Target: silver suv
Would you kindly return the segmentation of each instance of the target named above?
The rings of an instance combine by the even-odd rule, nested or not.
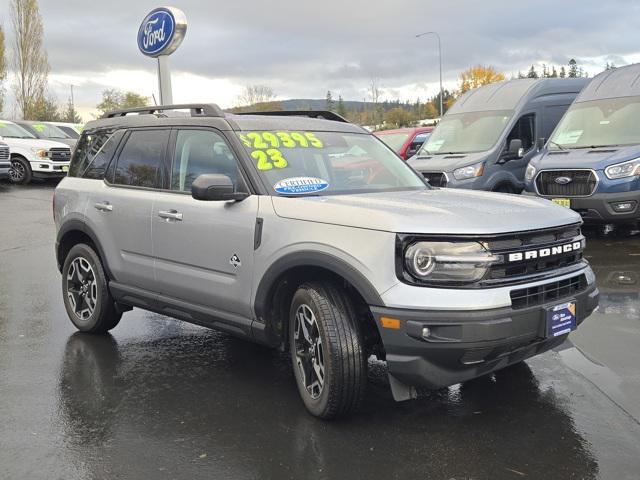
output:
[[[597,306],[598,295],[593,272],[582,255],[585,242],[577,213],[544,200],[492,193],[432,188],[376,137],[330,112],[279,112],[231,115],[212,105],[180,105],[113,112],[87,124],[73,156],[68,176],[58,186],[53,200],[57,230],[56,254],[62,279],[64,305],[72,322],[80,331],[103,334],[117,325],[123,313],[134,306],[226,332],[266,345],[289,351],[298,388],[307,410],[324,419],[348,413],[358,406],[365,392],[369,355],[386,360],[391,389],[396,401],[415,397],[417,387],[440,388],[493,372],[559,345]]]

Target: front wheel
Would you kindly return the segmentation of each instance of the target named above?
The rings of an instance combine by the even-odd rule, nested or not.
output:
[[[11,183],[18,184],[27,184],[31,182],[32,176],[32,171],[29,162],[25,159],[21,157],[11,157],[11,164],[9,172],[9,179]]]
[[[290,349],[294,372],[299,392],[306,407],[312,415],[327,419],[347,414],[357,409],[363,397],[367,379],[367,362],[361,333],[354,310],[349,297],[330,283],[314,283],[302,284],[294,295],[291,305],[289,331]]]
[[[105,333],[116,326],[119,322],[122,314],[118,312],[109,291],[106,276],[99,257],[90,245],[78,244],[71,249],[64,262],[62,273],[62,288],[65,308],[70,319],[79,331],[90,333]]]

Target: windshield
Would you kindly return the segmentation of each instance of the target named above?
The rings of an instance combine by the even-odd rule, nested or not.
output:
[[[422,148],[420,154],[442,154],[480,152],[490,149],[498,140],[513,114],[509,109],[502,111],[494,111],[472,112],[445,115]]]
[[[549,149],[563,149],[640,144],[640,130],[637,126],[640,122],[640,97],[623,97],[619,98],[605,99],[576,103],[569,108],[554,132],[549,143]]]
[[[80,138],[80,134],[74,129],[72,127],[60,125],[57,125],[57,129],[58,128],[64,132],[68,137],[74,139],[78,139]]]
[[[9,123],[0,122],[0,136],[10,138],[27,138],[31,139],[36,138],[35,136],[23,128],[15,124]]]
[[[408,138],[409,136],[409,132],[404,133],[400,133],[386,134],[381,132],[376,135],[385,143],[385,144],[398,153],[401,151],[402,147]]]
[[[239,138],[252,159],[259,173],[275,193],[283,195],[317,195],[409,190],[421,190],[429,188],[421,178],[373,135],[335,132],[283,131],[238,132]]]
[[[42,123],[34,123],[29,126],[42,137],[45,138],[70,138],[67,134],[54,125]]]

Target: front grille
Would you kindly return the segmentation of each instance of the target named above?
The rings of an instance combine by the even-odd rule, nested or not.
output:
[[[503,255],[506,259],[509,254],[534,250],[549,249],[574,242],[584,242],[579,226],[570,226],[555,229],[497,237],[483,242],[488,250],[497,255]],[[491,266],[484,280],[485,283],[504,283],[515,277],[520,277],[539,274],[571,266],[581,262],[584,252],[580,249],[572,251],[526,259],[519,261],[498,263]]]
[[[6,161],[9,160],[10,156],[10,151],[8,146],[0,146],[0,161],[2,160]]]
[[[423,172],[423,175],[430,185],[436,187],[447,187],[447,179],[446,175],[442,172]]]
[[[71,152],[70,148],[50,148],[49,151],[49,159],[55,162],[57,161],[62,162],[66,162],[70,161],[71,157]]]
[[[510,292],[511,300],[513,309],[520,309],[535,306],[542,305],[559,299],[566,298],[584,291],[587,287],[586,275],[582,274],[574,277],[537,286],[514,290]]]
[[[597,178],[593,171],[589,170],[554,170],[550,171],[541,171],[536,178],[536,185],[539,194],[545,196],[572,197],[575,196],[590,196],[594,191],[597,184]]]

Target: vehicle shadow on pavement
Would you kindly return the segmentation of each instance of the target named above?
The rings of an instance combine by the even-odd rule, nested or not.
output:
[[[59,384],[61,430],[66,449],[96,476],[151,472],[161,477],[200,478],[372,478],[522,478],[540,478],[553,471],[552,478],[596,478],[599,470],[587,443],[575,429],[565,401],[550,388],[541,388],[529,367],[524,363],[487,377],[439,391],[424,393],[415,401],[398,404],[390,396],[384,363],[371,361],[367,396],[361,412],[343,420],[328,423],[309,416],[297,393],[288,355],[254,345],[214,331],[198,330],[193,334],[163,337],[146,341],[116,341],[114,337],[74,333],[67,341],[62,360]]]

